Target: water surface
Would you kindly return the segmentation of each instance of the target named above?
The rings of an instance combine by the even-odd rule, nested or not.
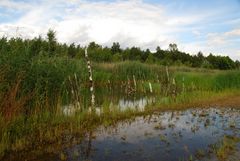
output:
[[[143,161],[147,160],[166,161],[187,160],[191,158],[197,159],[197,152],[201,150],[204,151],[205,155],[204,159],[211,159],[213,155],[210,147],[222,140],[223,136],[231,136],[240,137],[240,109],[224,108],[207,108],[205,109],[197,108],[195,109],[190,109],[183,111],[174,111],[160,112],[144,117],[138,117],[132,120],[120,122],[115,126],[106,128],[104,127],[100,127],[95,131],[90,132],[84,140],[80,144],[72,146],[71,148],[65,149],[63,153],[66,155],[68,160],[90,160],[103,161],[112,160],[116,161],[121,160],[134,160]],[[236,148],[240,148],[239,143]]]

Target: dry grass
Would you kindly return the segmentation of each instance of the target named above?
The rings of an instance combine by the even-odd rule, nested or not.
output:
[[[24,110],[24,106],[29,99],[31,94],[27,94],[29,95],[19,97],[18,94],[18,93],[20,89],[21,82],[21,78],[19,76],[17,80],[14,84],[13,84],[11,88],[4,94],[3,95],[0,106],[0,112],[5,120],[6,121],[8,122],[9,121],[18,115]]]

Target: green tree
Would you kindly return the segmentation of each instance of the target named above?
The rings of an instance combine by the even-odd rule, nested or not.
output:
[[[146,60],[146,63],[152,64],[155,63],[155,59],[152,53],[151,52]]]
[[[164,50],[163,50],[158,46],[157,45],[155,56],[156,57],[161,60],[165,58],[165,54]]]
[[[121,51],[120,44],[118,42],[114,42],[111,48],[111,50],[112,54],[121,53]]]
[[[132,47],[130,50],[129,60],[140,60],[142,53],[141,49],[138,47]]]
[[[146,61],[151,53],[149,49],[146,50],[146,51],[141,54],[141,61],[144,62]]]
[[[103,48],[101,46],[94,42],[90,42],[88,46],[89,50],[94,50],[99,48]]]
[[[240,69],[240,61],[238,60],[236,60],[235,63],[235,67],[238,69]]]
[[[177,44],[173,43],[169,44],[169,51],[173,51],[171,52],[175,51],[179,51],[178,50]]]
[[[33,40],[29,42],[30,44],[29,50],[29,54],[32,56],[36,56],[37,55],[41,52],[43,44],[43,40],[41,36],[37,37],[39,38],[34,38]]]
[[[53,56],[55,52],[57,44],[56,33],[56,32],[50,29],[49,30],[47,34],[48,46],[48,52],[50,56]]]
[[[73,43],[69,46],[68,51],[68,56],[72,58],[74,58],[76,56],[77,52],[77,50],[74,43]]]

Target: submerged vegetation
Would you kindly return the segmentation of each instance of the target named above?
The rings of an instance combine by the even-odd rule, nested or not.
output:
[[[220,142],[220,146],[217,147],[215,152],[217,156],[220,160],[226,160],[231,153],[235,150],[236,150],[236,145],[239,141],[240,143],[240,138],[235,137],[231,136],[224,136],[224,137],[221,143]]]
[[[89,56],[92,61],[93,76],[96,99],[96,105],[95,112],[89,113],[88,110],[91,98],[89,76],[83,48],[74,44],[69,45],[57,43],[54,31],[49,31],[47,40],[42,39],[41,37],[30,40],[24,40],[20,38],[14,38],[10,39],[4,38],[0,39],[0,159],[10,152],[21,151],[34,151],[34,154],[38,154],[40,149],[46,148],[46,152],[53,152],[53,149],[49,149],[48,144],[65,146],[78,141],[75,136],[84,136],[87,131],[101,125],[111,125],[122,119],[131,118],[135,116],[149,114],[157,110],[182,109],[185,107],[199,106],[211,104],[211,100],[227,99],[229,96],[234,98],[239,96],[240,80],[239,62],[231,60],[229,57],[213,56],[211,53],[208,57],[204,57],[200,52],[196,57],[179,51],[174,43],[170,45],[170,49],[165,51],[158,48],[156,53],[152,53],[148,50],[144,51],[134,47],[123,50],[118,43],[114,43],[112,48],[102,47],[94,43],[90,43],[88,47]],[[149,95],[155,98],[154,106],[149,106],[143,110],[136,111],[131,109],[123,111],[115,105],[111,105],[119,95],[126,97],[134,97]],[[74,110],[74,115],[66,115],[64,107],[68,110]],[[217,153],[218,156],[224,158],[225,156],[220,148]],[[232,69],[230,70],[218,70],[220,69]],[[190,68],[192,67],[202,67],[200,68]],[[61,158],[65,158],[63,154]]]

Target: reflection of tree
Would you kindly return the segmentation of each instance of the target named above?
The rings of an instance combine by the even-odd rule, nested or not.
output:
[[[172,119],[175,118],[174,112],[172,110],[170,120],[174,120]]]
[[[92,133],[94,132],[90,131],[87,133],[86,134],[86,135],[84,139],[83,139],[79,145],[78,149],[80,150],[80,160],[90,160],[90,156],[91,156],[93,151],[92,144],[92,136],[93,134]]]
[[[90,131],[88,137],[88,141],[86,151],[86,158],[89,158],[91,153],[92,147],[92,131]]]

